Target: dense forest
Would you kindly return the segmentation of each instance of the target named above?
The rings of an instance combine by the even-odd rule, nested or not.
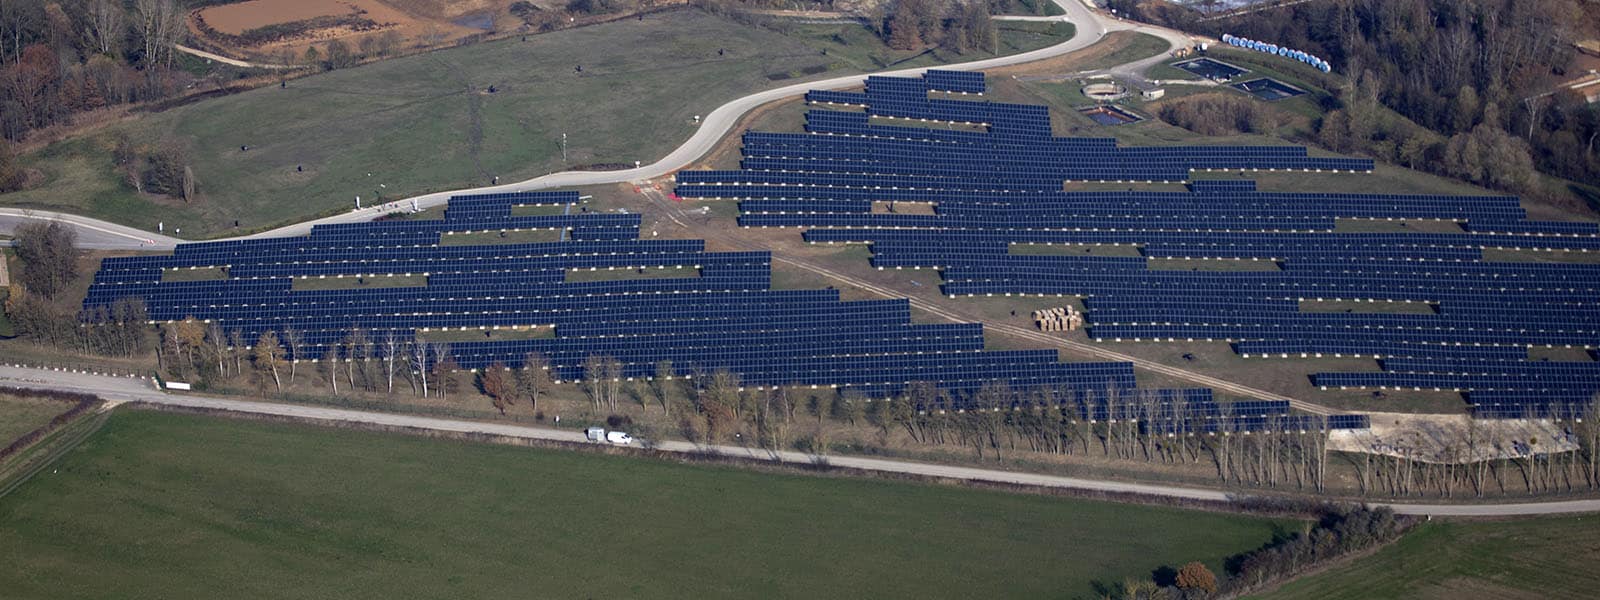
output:
[[[0,2],[0,138],[17,141],[33,130],[62,123],[75,113],[118,104],[167,97],[189,85],[190,75],[174,68],[173,44],[184,35],[184,7],[180,0],[134,0],[130,7],[120,0],[4,0]]]
[[[1394,163],[1426,169],[1502,189],[1527,192],[1533,182],[1517,165],[1533,165],[1541,171],[1590,184],[1600,184],[1600,159],[1594,146],[1600,133],[1600,112],[1578,95],[1557,85],[1582,75],[1575,41],[1600,37],[1600,0],[1330,0],[1304,3],[1222,19],[1204,20],[1200,13],[1166,2],[1147,0],[1112,0],[1110,5],[1139,19],[1212,36],[1228,33],[1304,50],[1327,59],[1348,82],[1318,127],[1320,139],[1333,150],[1371,155]],[[1411,124],[1383,116],[1380,105],[1406,118]]]

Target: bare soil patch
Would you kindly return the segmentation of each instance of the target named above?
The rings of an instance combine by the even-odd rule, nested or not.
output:
[[[299,57],[308,47],[338,39],[354,47],[359,38],[383,32],[397,33],[405,46],[432,46],[450,43],[471,35],[485,33],[485,29],[467,25],[466,16],[480,16],[473,23],[488,23],[492,31],[521,25],[507,10],[512,0],[331,0],[250,0],[245,2],[206,7],[191,12],[188,22],[192,34],[214,46],[242,56]]]
[[[211,27],[224,33],[237,35],[253,29],[272,25],[312,19],[318,17],[357,14],[362,10],[349,0],[324,1],[320,0],[252,0],[245,2],[219,5],[197,11]]]
[[[1558,423],[1545,419],[1474,420],[1466,415],[1430,415],[1372,412],[1370,429],[1334,431],[1329,438],[1329,448],[1338,451],[1400,456],[1431,463],[1465,463],[1485,460],[1510,459],[1525,455],[1528,450],[1541,453],[1573,451],[1579,449]],[[1469,446],[1461,440],[1477,439],[1483,442]],[[1476,428],[1476,433],[1468,433],[1471,428]]]

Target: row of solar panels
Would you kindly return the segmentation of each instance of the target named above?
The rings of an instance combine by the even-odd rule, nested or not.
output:
[[[1347,249],[1378,245],[1391,247],[1492,249],[1600,252],[1600,238],[1547,237],[1523,235],[1388,233],[1328,233],[1300,234],[1229,232],[1124,232],[990,231],[978,229],[943,229],[937,230],[903,229],[845,228],[841,229],[814,229],[804,232],[804,240],[812,242],[942,242],[957,247],[972,244],[1102,244],[1127,245],[1169,244],[1239,253],[1240,257],[1254,254],[1264,247],[1275,251],[1309,247],[1323,249],[1325,255],[1335,255]],[[1195,256],[1226,256],[1199,254]]]
[[[1508,416],[1543,401],[1536,396],[1484,396],[1543,385],[1592,391],[1600,389],[1600,378],[1583,365],[1528,367],[1528,345],[1600,346],[1600,268],[1584,265],[1482,262],[1484,248],[1600,251],[1600,225],[1528,221],[1515,197],[1257,193],[1254,182],[1239,180],[1194,181],[1187,192],[1062,192],[1056,183],[1080,172],[1115,180],[1183,180],[1192,168],[1237,170],[1299,166],[1330,170],[1370,170],[1370,162],[1307,158],[1303,148],[1258,149],[1120,148],[1104,140],[1019,139],[1017,131],[980,131],[890,126],[870,119],[876,114],[990,123],[985,111],[1006,110],[998,104],[945,109],[914,82],[883,82],[862,94],[816,95],[813,101],[865,105],[866,112],[811,111],[805,134],[748,133],[742,171],[680,172],[679,196],[740,199],[742,225],[805,227],[808,242],[871,243],[875,267],[939,267],[949,295],[1074,295],[1088,298],[1091,337],[1132,339],[1243,339],[1234,347],[1243,355],[1353,355],[1382,357],[1406,371],[1319,375],[1332,385],[1467,388],[1483,416]],[[1237,258],[1281,261],[1282,272],[1150,271],[1144,258],[1021,256],[1008,253],[1018,243],[1135,245],[1145,257]],[[1267,232],[1268,228],[1329,230],[1332,218],[1431,219],[1461,223],[1466,232],[1373,234]],[[1434,315],[1301,314],[1298,300],[1320,298],[1434,302]],[[1433,372],[1431,362],[1499,361],[1516,366],[1483,373]],[[933,202],[935,215],[873,214],[875,201]],[[1169,164],[1148,169],[1152,158]]]
[[[1135,393],[1131,366],[1124,363],[1061,364],[1054,351],[984,352],[981,325],[912,325],[906,301],[840,302],[836,291],[770,292],[770,257],[765,253],[705,253],[699,242],[573,242],[467,247],[392,244],[397,225],[341,227],[337,243],[326,243],[326,233],[293,240],[305,248],[272,244],[184,245],[172,257],[110,259],[86,301],[86,308],[101,307],[131,294],[143,297],[154,320],[204,319],[249,341],[264,332],[295,328],[306,338],[297,358],[317,359],[358,327],[379,339],[392,334],[407,338],[420,330],[553,326],[553,338],[453,343],[456,360],[467,367],[481,367],[496,361],[517,364],[528,350],[549,354],[560,377],[577,378],[587,357],[601,353],[621,359],[629,376],[650,374],[659,360],[673,360],[681,373],[729,367],[751,385],[841,385],[875,393],[892,393],[914,381],[932,381],[960,396],[999,378],[1018,388],[1063,387],[1085,397],[1117,389]],[[426,264],[427,284],[414,287],[293,291],[293,280],[330,271],[404,272]],[[629,266],[688,265],[692,277],[565,283],[568,270],[611,265]],[[160,281],[164,270],[193,266],[216,266],[222,258],[231,278],[213,281]],[[573,221],[580,227],[604,216],[582,216]],[[489,199],[491,202],[525,202],[527,197]]]

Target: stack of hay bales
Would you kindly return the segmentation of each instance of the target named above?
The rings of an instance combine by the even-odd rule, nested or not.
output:
[[[1042,331],[1072,331],[1081,328],[1084,322],[1082,313],[1070,307],[1057,307],[1032,311],[1032,315],[1037,327]]]

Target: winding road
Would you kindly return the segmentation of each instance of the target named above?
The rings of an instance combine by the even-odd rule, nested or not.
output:
[[[687,141],[656,162],[633,169],[609,171],[566,171],[506,184],[431,193],[244,236],[209,241],[221,241],[306,235],[315,225],[369,221],[390,211],[384,206],[429,208],[445,204],[452,195],[523,191],[641,181],[668,175],[689,165],[711,151],[751,110],[775,101],[800,96],[812,89],[838,90],[862,85],[869,75],[894,76],[918,76],[929,68],[912,68],[798,83],[748,95],[727,103],[710,112]],[[1053,0],[1066,14],[1049,17],[1014,17],[1018,20],[1067,21],[1076,25],[1075,37],[1060,44],[1018,54],[930,68],[950,70],[975,71],[1045,60],[1087,48],[1114,31],[1135,31],[1163,37],[1174,47],[1190,42],[1190,35],[1178,31],[1116,19],[1089,8],[1086,0]],[[0,233],[11,234],[17,225],[32,220],[52,220],[71,224],[79,230],[79,243],[83,248],[109,250],[168,250],[187,240],[87,217],[39,209],[0,208]],[[1113,68],[1118,73],[1139,71],[1167,57],[1163,53]]]
[[[585,442],[580,432],[502,424],[165,393],[143,380],[0,365],[0,384],[95,394],[113,402],[140,401],[163,405],[222,409],[247,413],[398,426],[456,432],[476,432],[517,437],[572,442]],[[435,207],[457,194],[521,191],[640,181],[667,175],[688,165],[711,151],[749,111],[768,103],[801,95],[811,89],[843,89],[863,84],[866,74],[791,85],[753,94],[722,105],[707,115],[690,139],[662,159],[640,168],[617,171],[556,173],[509,184],[435,193],[397,201],[394,205]],[[958,479],[1213,501],[1227,501],[1234,496],[1223,490],[1109,481],[882,459],[831,456],[824,459],[834,466]],[[1187,43],[1190,36],[1176,31],[1120,21],[1093,11],[1080,0],[1051,0],[1064,9],[1066,15],[1028,20],[1067,20],[1077,25],[1076,37],[1059,45],[1014,55],[939,67],[954,70],[979,70],[1036,61],[1077,51],[1096,43],[1113,31],[1138,31],[1159,36],[1175,45]],[[0,208],[0,232],[9,233],[20,223],[37,220],[58,220],[78,229],[80,246],[94,249],[167,250],[186,240],[81,216],[31,209]],[[998,331],[1053,346],[1066,347],[1245,396],[1289,400],[1299,410],[1326,414],[1323,407],[1199,374],[1007,324],[991,324]],[[1506,516],[1600,511],[1600,500],[1503,504],[1386,504],[1402,514],[1445,516]],[[708,452],[795,463],[811,463],[822,459],[813,455],[730,446],[705,446],[664,440],[653,447],[674,452]],[[379,206],[231,239],[249,239],[304,235],[315,225],[368,221],[386,212]],[[822,274],[878,294],[895,297],[904,295],[794,258],[774,256],[774,261]],[[976,319],[914,297],[913,305],[950,320],[971,321]],[[1115,67],[1117,73],[1137,71],[1164,58],[1165,54]],[[915,68],[873,74],[911,77],[927,69]]]
[[[700,126],[687,141],[658,161],[633,169],[610,171],[569,171],[550,174],[514,183],[433,193],[395,201],[389,205],[425,208],[444,205],[452,195],[522,191],[641,181],[670,174],[689,165],[712,150],[737,124],[743,116],[760,106],[779,100],[800,96],[812,89],[838,90],[862,85],[869,75],[898,76],[918,76],[928,68],[912,68],[799,83],[751,94],[718,107],[703,118]],[[1071,21],[1077,28],[1074,38],[1060,44],[1023,53],[964,63],[933,67],[938,69],[972,71],[1032,62],[1071,53],[1097,43],[1109,32],[1121,30],[1157,30],[1153,27],[1123,22],[1091,10],[1082,0],[1051,0],[1064,9],[1065,15],[1046,19]],[[71,214],[39,210],[0,209],[0,232],[11,232],[16,224],[30,219],[63,221],[80,228],[80,239],[85,247],[99,249],[159,250],[170,249],[185,240],[146,232],[138,236],[137,229]],[[304,222],[250,235],[216,240],[253,239],[305,235],[316,225],[369,221],[389,211],[379,206]]]
[[[0,385],[93,394],[113,403],[139,401],[157,405],[224,410],[245,413],[327,421],[337,421],[461,433],[480,433],[519,438],[568,442],[586,442],[585,435],[579,431],[367,411],[167,393],[156,390],[151,380],[0,365]],[[838,456],[829,456],[737,446],[696,444],[676,441],[660,441],[649,446],[657,450],[685,453],[712,452],[729,456],[803,464],[825,463],[831,466],[978,482],[988,482],[1218,502],[1231,501],[1240,495],[1220,490],[1184,486],[1113,481],[885,459]],[[1600,498],[1551,502],[1500,504],[1436,504],[1376,503],[1393,508],[1397,513],[1412,515],[1480,517],[1600,512]]]

